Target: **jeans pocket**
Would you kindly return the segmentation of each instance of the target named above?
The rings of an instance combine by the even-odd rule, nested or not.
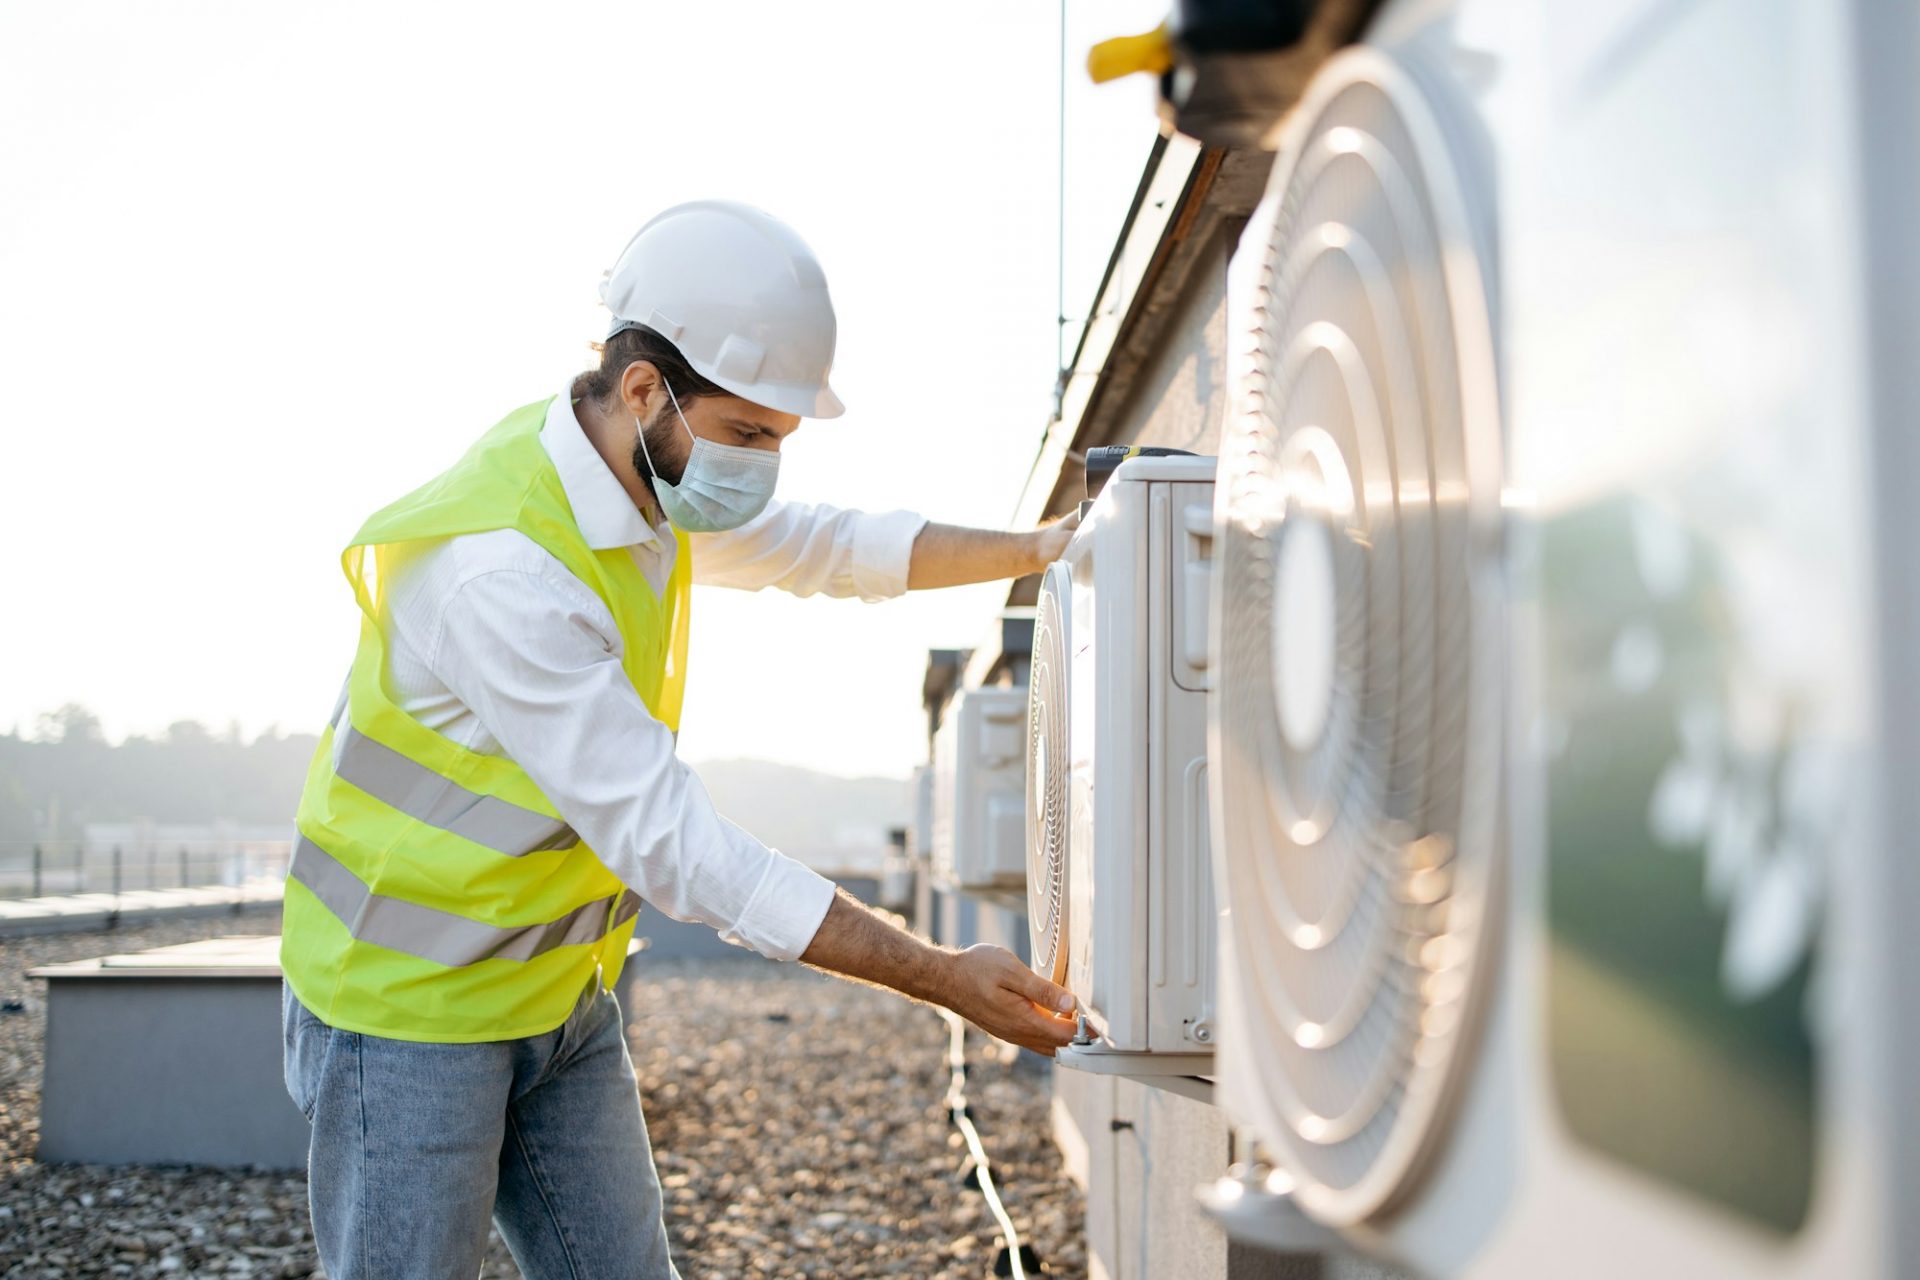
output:
[[[283,1070],[285,1086],[290,1097],[306,1119],[311,1122],[319,1098],[321,1082],[335,1030],[310,1012],[283,982]]]

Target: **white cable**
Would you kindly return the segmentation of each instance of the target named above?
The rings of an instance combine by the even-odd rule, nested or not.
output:
[[[948,1060],[951,1074],[949,1088],[945,1101],[971,1155],[981,1191],[1003,1234],[1014,1280],[1027,1280],[1021,1257],[1021,1241],[993,1183],[987,1155],[978,1132],[967,1113],[965,1090],[965,1041],[966,1021],[950,1010],[938,1009],[948,1024],[950,1034]]]

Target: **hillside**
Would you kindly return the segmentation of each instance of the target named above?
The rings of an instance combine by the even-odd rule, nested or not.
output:
[[[706,785],[719,811],[766,842],[804,860],[839,870],[838,851],[872,851],[884,846],[888,827],[907,825],[912,811],[912,785],[904,778],[841,778],[790,765],[755,760],[737,759],[697,763],[694,770]]]
[[[82,708],[70,707],[44,718],[35,735],[0,734],[0,847],[77,836],[85,823],[111,823],[146,818],[165,824],[206,824],[221,818],[245,824],[290,822],[316,739],[313,735],[267,733],[248,741],[233,733],[217,735],[195,721],[178,723],[156,738],[134,736],[114,745],[102,738],[96,719]],[[885,844],[887,827],[906,823],[911,809],[910,784],[903,779],[847,778],[765,761],[736,759],[695,764],[719,811],[765,841],[804,859],[839,868],[846,854],[869,853]]]

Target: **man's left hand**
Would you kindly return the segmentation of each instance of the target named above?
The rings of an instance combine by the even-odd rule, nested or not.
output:
[[[1079,523],[1078,510],[1033,530],[986,530],[930,523],[924,526],[912,546],[907,585],[913,589],[938,588],[1038,574],[1062,555]]]
[[[1066,515],[1050,523],[1044,525],[1035,532],[1035,557],[1040,570],[1044,571],[1045,566],[1061,558],[1080,522],[1080,514],[1077,508]]]

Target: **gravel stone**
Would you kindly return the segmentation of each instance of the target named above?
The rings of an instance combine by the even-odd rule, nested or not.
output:
[[[1002,1241],[980,1193],[963,1186],[965,1151],[941,1104],[947,1084],[945,1023],[889,993],[749,956],[697,961],[653,961],[637,956],[627,1031],[665,1194],[665,1214],[675,1260],[686,1280],[895,1277],[971,1280],[988,1275]],[[242,1276],[268,1280],[325,1280],[311,1241],[304,1175],[221,1170],[43,1165],[35,1162],[46,984],[24,976],[33,967],[241,932],[270,932],[278,920],[257,913],[245,919],[164,922],[106,932],[0,940],[0,1008],[18,1001],[22,1012],[0,1016],[0,1278]],[[1082,1198],[1064,1177],[1049,1132],[1047,1078],[976,1035],[969,1040],[968,1098],[1009,1213],[1052,1277],[1086,1277]],[[521,1274],[496,1234],[491,1237],[481,1280],[508,1280]]]

